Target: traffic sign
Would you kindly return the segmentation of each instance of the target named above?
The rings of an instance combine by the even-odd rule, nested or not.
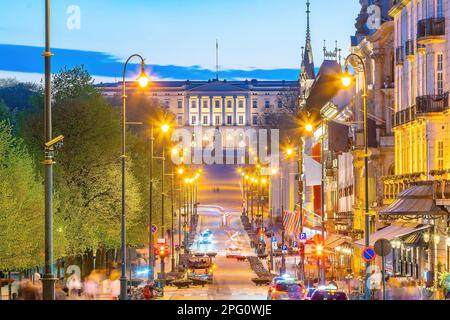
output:
[[[306,242],[307,240],[307,234],[305,233],[300,233],[299,236],[299,240],[302,242]]]
[[[376,257],[375,249],[372,247],[366,247],[362,253],[362,256],[363,260],[369,263],[370,262],[374,261]]]
[[[293,247],[296,248],[298,248],[299,245],[297,241],[294,241],[293,243]]]
[[[389,255],[392,251],[392,246],[389,240],[385,239],[380,239],[376,241],[374,247],[376,254],[382,257],[385,257]]]
[[[276,237],[274,237],[276,236],[272,237],[272,243],[277,243],[278,242]]]
[[[160,245],[165,245],[167,242],[168,241],[164,238],[160,238],[162,239],[158,239],[157,244]]]
[[[156,225],[152,225],[152,233],[155,234],[158,230],[157,226]]]
[[[272,242],[272,246],[273,250],[277,250],[278,248],[278,243],[276,242]]]

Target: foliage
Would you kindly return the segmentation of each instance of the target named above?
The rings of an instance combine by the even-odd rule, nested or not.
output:
[[[1,196],[0,201],[0,270],[6,271],[11,270],[22,270],[43,264],[44,258],[44,193],[42,179],[36,175],[32,159],[22,144],[21,140],[12,135],[12,128],[4,121],[0,121],[0,192]],[[55,255],[60,256],[64,250],[65,240],[58,231],[55,236]],[[55,229],[60,231],[60,220],[55,215]]]

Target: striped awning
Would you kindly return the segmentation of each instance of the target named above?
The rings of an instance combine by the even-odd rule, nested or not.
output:
[[[380,213],[380,215],[387,216],[428,216],[445,215],[449,213],[442,207],[436,205],[434,198],[434,188],[432,184],[422,184],[420,185],[416,185],[402,192],[397,196],[397,200],[393,202],[390,206],[384,209]]]

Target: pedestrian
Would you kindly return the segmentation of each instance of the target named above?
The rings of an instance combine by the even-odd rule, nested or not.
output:
[[[77,274],[76,274],[74,270],[70,277],[67,280],[66,284],[68,289],[69,297],[78,297],[81,293],[82,286],[81,281]]]
[[[35,287],[30,280],[26,279],[22,280],[19,286],[19,292],[18,299],[21,300],[38,300],[38,295]]]
[[[154,298],[154,282],[152,281],[148,281],[146,286],[145,286],[143,291],[144,299],[146,300],[150,300]]]

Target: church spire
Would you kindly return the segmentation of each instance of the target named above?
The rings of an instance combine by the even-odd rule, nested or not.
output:
[[[306,12],[307,16],[307,20],[306,37],[305,49],[303,53],[303,57],[301,68],[301,78],[306,79],[315,79],[315,70],[313,57],[313,53],[311,41],[310,15],[311,14],[310,5],[310,0],[307,0],[306,4],[307,8]]]

